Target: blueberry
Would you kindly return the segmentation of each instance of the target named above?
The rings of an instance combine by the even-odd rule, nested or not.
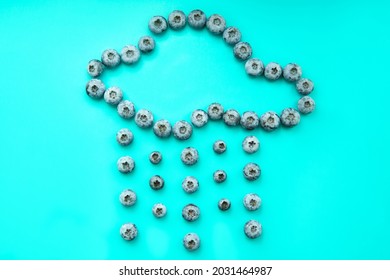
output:
[[[230,200],[224,198],[224,199],[219,200],[218,204],[218,208],[223,211],[227,211],[229,208],[230,210],[231,204]]]
[[[199,187],[199,183],[197,179],[195,177],[191,176],[187,176],[182,182],[182,186],[183,190],[187,193],[193,193],[197,191]]]
[[[111,68],[115,67],[120,64],[120,56],[118,52],[116,50],[112,49],[106,49],[102,54],[101,59],[103,64],[107,67]]]
[[[247,210],[252,211],[257,210],[261,205],[261,199],[258,195],[253,193],[248,193],[250,194],[245,195],[243,201],[244,206]]]
[[[292,108],[287,108],[282,111],[280,118],[282,124],[287,127],[292,127],[298,125],[300,121],[300,116],[299,112]]]
[[[136,193],[133,191],[129,189],[126,189],[125,191],[124,189],[120,195],[119,199],[121,204],[125,206],[131,206],[135,204],[137,199]]]
[[[208,110],[208,115],[211,120],[218,120],[222,118],[224,111],[224,109],[221,104],[217,103],[213,103],[209,105]]]
[[[265,66],[264,74],[265,78],[266,78],[270,80],[275,80],[279,79],[283,72],[281,67],[280,64],[273,62],[271,62]]]
[[[165,205],[161,203],[158,203],[153,206],[152,211],[153,215],[158,218],[161,218],[165,216],[167,212],[166,206]]]
[[[167,23],[166,19],[162,16],[153,16],[150,20],[148,24],[149,30],[156,34],[160,34],[167,30]]]
[[[252,48],[249,43],[245,42],[240,42],[236,44],[235,45],[233,51],[235,57],[240,60],[246,60],[250,58],[252,54]]]
[[[162,159],[162,155],[161,153],[157,151],[153,151],[149,156],[149,159],[152,164],[158,164],[160,163]]]
[[[118,87],[114,86],[109,88],[104,92],[104,99],[108,104],[113,105],[117,105],[122,101],[123,95],[122,90]]]
[[[305,97],[300,98],[298,102],[298,110],[303,114],[308,114],[312,112],[315,108],[315,102],[312,98],[308,96],[303,96]]]
[[[224,18],[220,15],[216,14],[212,14],[208,19],[206,23],[207,29],[212,33],[217,35],[223,33],[226,27],[226,22]]]
[[[245,137],[242,143],[242,147],[244,151],[250,154],[257,152],[260,146],[260,143],[257,137],[255,136],[248,136],[246,137]]]
[[[256,180],[260,177],[261,173],[261,170],[259,166],[255,163],[247,163],[243,169],[243,174],[244,176],[247,180],[252,181]]]
[[[181,159],[184,164],[188,165],[192,165],[196,164],[199,158],[199,156],[198,151],[194,148],[190,147],[186,147],[188,148],[183,149],[181,153]]]
[[[256,58],[252,58],[252,59],[247,60],[245,64],[245,70],[248,75],[253,76],[260,76],[263,74],[264,70],[264,65],[262,61]]]
[[[135,116],[135,109],[134,104],[130,101],[126,100],[122,100],[117,106],[117,111],[120,116],[125,119],[129,119]]]
[[[213,173],[213,178],[216,183],[220,183],[224,182],[227,178],[227,175],[225,171],[221,170],[218,170]]]
[[[175,123],[175,124],[173,127],[173,133],[174,137],[180,140],[186,140],[190,138],[192,134],[192,126],[187,122],[183,120]]]
[[[149,110],[143,109],[141,109],[136,113],[135,118],[135,124],[141,128],[148,128],[152,126],[153,124],[153,115]]]
[[[206,112],[200,109],[194,110],[191,116],[191,121],[194,126],[199,127],[203,127],[208,121],[208,116]]]
[[[261,224],[257,221],[253,220],[249,220],[245,225],[244,228],[244,232],[247,237],[251,239],[253,239],[259,237],[262,233],[262,228]]]
[[[190,251],[194,251],[198,249],[200,246],[200,240],[199,236],[195,233],[189,233],[185,235],[183,239],[183,244],[186,249]]]
[[[117,162],[117,166],[119,171],[123,173],[129,173],[133,171],[135,167],[135,163],[133,159],[131,157],[127,156],[122,156],[124,157],[119,158]]]
[[[163,188],[164,186],[164,180],[161,176],[157,175],[155,175],[150,178],[149,183],[150,187],[154,190],[159,190]]]
[[[130,241],[136,238],[138,234],[138,231],[136,225],[132,223],[126,223],[122,225],[120,229],[120,235],[121,235],[123,239]]]
[[[303,79],[299,79],[296,83],[296,88],[298,92],[305,95],[309,94],[313,91],[314,87],[314,84],[310,79],[302,78]]]
[[[240,125],[240,117],[241,119],[239,112],[233,109],[228,109],[223,115],[223,121],[224,121],[226,125],[231,126],[237,126],[239,123]]]
[[[121,129],[117,132],[116,137],[117,141],[120,145],[125,146],[129,145],[133,141],[134,137],[132,132],[128,129],[124,128],[125,129]]]
[[[241,33],[239,29],[235,27],[228,27],[230,28],[225,29],[223,33],[223,38],[226,43],[230,45],[234,45],[241,41]]]
[[[166,120],[159,120],[154,124],[153,129],[155,135],[161,138],[168,138],[171,134],[171,129],[172,131],[171,124]]]
[[[218,140],[214,142],[213,147],[214,152],[218,154],[221,154],[225,152],[227,148],[227,146],[225,142],[221,140]]]
[[[177,10],[175,10],[171,12],[168,18],[168,22],[170,27],[175,30],[183,29],[186,24],[186,18],[185,14],[181,11]]]
[[[192,10],[188,16],[188,24],[192,27],[196,29],[201,29],[205,27],[206,23],[206,16],[204,12],[200,10]]]
[[[103,65],[101,61],[94,59],[92,60],[90,60],[87,66],[87,70],[90,76],[94,77],[98,77],[103,71]]]
[[[149,36],[144,36],[139,39],[138,46],[139,50],[144,53],[148,53],[152,51],[155,47],[155,42],[153,38]]]
[[[97,79],[91,79],[86,85],[86,91],[87,95],[95,99],[99,99],[104,95],[105,89],[106,89],[104,84],[101,80]]]
[[[286,80],[290,82],[294,82],[298,81],[301,77],[302,73],[301,67],[298,65],[294,63],[288,63],[283,70],[283,76]]]
[[[278,115],[274,112],[273,111],[269,111],[265,113],[260,117],[260,124],[263,129],[267,131],[272,131],[276,129],[280,126],[280,119]]]
[[[126,64],[133,64],[137,62],[140,58],[140,52],[138,48],[136,46],[132,45],[127,45],[122,49],[121,53],[121,57],[122,61]]]
[[[200,215],[200,211],[199,207],[193,204],[187,204],[182,210],[182,215],[185,220],[190,222],[194,221],[198,219]]]
[[[259,123],[259,118],[257,114],[255,112],[251,111],[246,111],[246,113],[245,111],[241,117],[240,122],[240,123],[242,127],[248,130],[252,130],[257,127],[258,127]]]

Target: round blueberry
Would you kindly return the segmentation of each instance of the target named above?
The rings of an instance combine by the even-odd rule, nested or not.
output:
[[[183,239],[183,245],[186,249],[190,251],[194,251],[198,249],[200,246],[200,240],[199,236],[195,233],[189,233],[185,235]]]
[[[90,60],[87,66],[87,70],[90,76],[94,77],[98,77],[103,71],[103,65],[101,61],[94,59],[92,60]]]
[[[292,127],[298,125],[300,121],[300,116],[299,112],[292,108],[287,108],[282,111],[280,118],[282,124],[287,127]]]
[[[241,115],[240,123],[242,127],[248,130],[252,130],[257,127],[258,127],[259,123],[259,118],[257,114],[255,112],[251,111],[246,111],[248,112],[244,112],[242,116]]]
[[[250,194],[245,195],[243,199],[243,203],[245,208],[250,211],[253,211],[258,209],[261,205],[261,199],[258,195],[253,193],[248,193]]]
[[[153,38],[149,36],[144,36],[139,39],[138,46],[139,50],[144,53],[148,53],[152,51],[155,47],[155,42]]]
[[[198,219],[200,215],[200,211],[199,207],[193,204],[187,204],[182,210],[182,215],[185,220],[190,222],[194,221]]]
[[[137,62],[140,58],[140,52],[138,48],[136,46],[132,45],[127,45],[121,49],[121,57],[122,61],[126,64],[133,64]]]
[[[209,105],[208,110],[208,115],[211,120],[218,120],[222,118],[224,111],[224,109],[221,104],[217,103],[213,103]]]
[[[185,14],[181,11],[177,10],[173,10],[175,11],[171,12],[168,18],[168,22],[171,29],[175,30],[183,29],[186,24],[186,18]]]
[[[258,179],[259,178],[261,174],[261,170],[259,166],[255,163],[249,163],[245,165],[243,169],[243,174],[246,179],[250,181],[253,181]]]
[[[192,124],[196,127],[203,127],[208,121],[208,117],[207,113],[204,110],[198,109],[194,111],[193,112],[191,116],[191,120]]]
[[[193,193],[197,191],[199,187],[199,183],[197,179],[195,177],[191,176],[187,176],[182,182],[182,186],[183,190],[187,193]]]
[[[229,208],[230,210],[231,204],[230,200],[224,198],[224,199],[219,200],[218,204],[218,208],[222,211],[227,211]]]
[[[106,49],[102,54],[101,59],[103,64],[107,67],[111,68],[115,67],[120,64],[120,56],[118,52],[116,50],[112,49]]]
[[[125,206],[131,206],[135,204],[137,199],[136,193],[133,191],[129,189],[126,189],[121,192],[119,199],[121,204]]]
[[[206,23],[207,29],[212,33],[217,35],[223,33],[226,27],[226,22],[224,18],[220,15],[216,14],[212,14],[208,19]]]
[[[245,70],[248,75],[253,76],[260,76],[263,74],[264,70],[264,65],[262,61],[256,58],[252,58],[252,59],[247,60],[245,64]]]
[[[192,27],[196,29],[201,29],[205,27],[206,23],[206,16],[204,12],[200,10],[192,10],[188,16],[188,24]]]
[[[245,42],[238,42],[240,43],[235,44],[233,51],[235,57],[240,60],[246,60],[250,58],[252,54],[252,48],[249,43]]]
[[[149,181],[149,186],[154,190],[159,190],[163,188],[164,186],[164,180],[161,176],[157,175],[155,175],[151,177]]]
[[[214,142],[213,147],[214,152],[218,154],[221,154],[225,152],[227,148],[227,146],[225,142],[221,140],[218,140]]]
[[[129,119],[135,116],[135,109],[134,104],[130,101],[126,100],[122,100],[117,106],[117,111],[120,116],[125,119]]]
[[[97,79],[93,79],[89,81],[88,82],[86,85],[86,91],[87,95],[91,97],[91,98],[98,99],[102,98],[106,89],[104,84],[101,80]]]
[[[171,124],[166,120],[159,120],[154,124],[153,129],[155,135],[161,138],[168,138],[171,134],[171,129],[172,131]]]
[[[192,126],[187,122],[183,120],[175,123],[175,124],[173,127],[173,133],[174,137],[180,140],[186,140],[190,138],[192,134]]]
[[[152,126],[153,124],[153,115],[149,110],[143,109],[141,109],[136,113],[135,118],[135,124],[141,128],[148,128]]]
[[[300,98],[298,102],[298,110],[303,114],[308,114],[312,112],[315,108],[315,102],[312,98],[308,96],[303,96],[305,97]]]
[[[108,104],[113,105],[117,105],[122,101],[123,95],[122,90],[118,87],[114,86],[109,88],[104,92],[104,99]]]
[[[153,151],[151,154],[150,152],[149,159],[152,164],[158,164],[160,163],[162,159],[162,155],[161,153],[157,151]]]
[[[280,64],[273,62],[271,62],[265,66],[264,75],[268,80],[275,80],[279,79],[283,72],[281,67]]]
[[[272,131],[276,129],[280,126],[280,119],[278,115],[274,112],[273,111],[269,111],[260,116],[260,125],[264,130],[268,131]]]
[[[290,82],[294,82],[298,81],[301,77],[302,73],[301,67],[298,65],[294,63],[288,63],[283,70],[283,76],[286,80]]]
[[[154,206],[152,208],[152,212],[155,217],[160,218],[164,217],[166,215],[167,211],[167,210],[165,205],[161,203],[156,203],[158,204],[154,204]]]
[[[262,232],[262,228],[261,224],[257,221],[253,220],[251,220],[247,222],[244,227],[244,232],[247,237],[251,239],[252,239],[256,238],[260,236]]]
[[[240,125],[240,117],[241,119],[239,112],[233,109],[228,109],[223,115],[223,120],[226,125],[231,126],[237,126],[239,123]]]
[[[242,147],[244,151],[250,154],[257,152],[260,146],[260,143],[257,137],[255,136],[248,136],[246,137],[245,137],[242,143]]]
[[[120,234],[124,240],[130,241],[136,238],[138,234],[138,231],[136,225],[132,223],[126,223],[122,225],[120,229]]]
[[[117,166],[119,171],[123,173],[129,173],[133,171],[135,167],[135,161],[129,156],[124,156],[120,158],[119,158],[117,162]]]
[[[150,30],[151,31],[156,34],[160,34],[167,30],[167,23],[166,19],[162,16],[153,16],[149,21],[148,26]]]
[[[192,165],[196,164],[199,158],[199,156],[198,151],[194,148],[190,147],[186,147],[188,148],[183,149],[181,153],[181,159],[184,164],[188,165]]]
[[[230,45],[234,45],[241,41],[241,33],[239,29],[235,27],[228,27],[230,28],[225,29],[223,33],[223,38],[226,43]]]
[[[126,128],[122,128],[124,129],[121,129],[117,132],[116,137],[117,141],[120,145],[125,146],[129,145],[133,141],[134,137],[132,132],[128,129]]]
[[[221,170],[218,170],[213,173],[213,178],[216,183],[220,183],[224,182],[227,178],[227,175],[225,171]]]
[[[304,95],[308,95],[309,94],[313,91],[314,87],[314,83],[309,79],[303,78],[304,79],[299,79],[296,83],[296,88],[298,92]]]

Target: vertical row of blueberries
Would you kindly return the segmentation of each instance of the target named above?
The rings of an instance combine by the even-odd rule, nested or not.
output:
[[[141,58],[141,53],[145,54],[153,51],[155,47],[155,40],[150,36],[144,36],[139,39],[138,46],[132,45],[125,45],[119,54],[115,49],[108,49],[103,52],[100,60],[94,59],[89,61],[87,68],[88,73],[93,77],[86,85],[86,92],[91,98],[98,99],[103,98],[109,105],[116,106],[119,116],[125,119],[134,119],[137,126],[145,129],[150,127],[158,138],[167,138],[172,135],[179,140],[186,140],[190,138],[193,132],[193,127],[200,128],[206,125],[209,120],[222,120],[228,126],[240,126],[247,130],[251,130],[260,127],[269,132],[277,129],[281,124],[287,127],[296,126],[300,121],[300,114],[310,114],[315,108],[315,101],[307,95],[314,90],[314,84],[310,79],[302,78],[302,69],[297,63],[289,63],[283,68],[277,62],[271,62],[266,65],[258,58],[252,58],[252,46],[247,42],[241,41],[242,34],[237,27],[227,27],[225,19],[221,15],[213,14],[207,18],[204,12],[200,10],[195,10],[186,15],[181,11],[175,10],[168,16],[168,20],[162,16],[153,16],[149,21],[148,26],[151,32],[157,35],[164,33],[169,27],[173,30],[179,30],[188,25],[195,29],[202,29],[206,27],[211,33],[217,36],[222,35],[223,40],[233,47],[234,57],[241,61],[245,61],[245,70],[248,75],[256,77],[262,76],[271,81],[276,80],[283,76],[286,81],[294,83],[297,91],[303,96],[298,100],[297,109],[291,108],[284,109],[280,115],[273,111],[266,112],[259,116],[255,111],[247,111],[241,114],[235,109],[225,110],[220,103],[213,103],[209,105],[207,111],[200,109],[194,110],[191,115],[191,123],[184,120],[177,121],[172,127],[169,121],[162,119],[155,121],[152,112],[146,109],[136,110],[133,102],[123,99],[123,92],[119,87],[115,86],[107,88],[101,80],[97,79],[105,69],[114,68],[122,62],[129,65],[134,64]],[[261,236],[262,226],[257,220],[249,220],[244,226],[244,233],[251,239]],[[186,147],[181,154],[181,159],[184,164],[190,166],[197,163],[199,156],[198,151],[192,147]],[[261,174],[261,169],[256,163],[250,162],[243,169],[243,175],[247,180],[252,181],[258,179]],[[249,154],[255,153],[260,148],[260,141],[254,136],[247,136],[242,142],[242,149]],[[191,222],[197,220],[200,214],[200,208],[194,204],[187,204],[182,211],[182,215],[185,220]],[[124,223],[120,229],[121,236],[126,240],[132,240],[138,236],[138,229],[134,223]],[[200,245],[200,237],[195,233],[187,233],[182,240],[185,248],[191,251],[198,249]],[[257,210],[261,204],[261,199],[257,194],[251,193],[245,196],[243,200],[244,207],[251,211]],[[117,162],[118,170],[123,173],[131,173],[135,167],[135,161],[129,156],[123,156]],[[130,130],[125,128],[118,131],[116,138],[120,145],[126,146],[132,143],[134,136]],[[199,182],[195,177],[187,176],[182,183],[182,187],[185,192],[191,194],[199,189]],[[120,202],[125,206],[133,206],[138,198],[133,190],[127,189],[120,194]],[[164,180],[161,176],[155,175],[150,178],[149,185],[154,190],[158,190],[164,187]],[[168,211],[163,203],[156,203],[152,209],[153,215],[158,218],[164,217]],[[224,153],[228,147],[223,140],[217,140],[213,145],[213,150],[218,154]],[[213,180],[218,183],[224,182],[228,176],[224,170],[218,170],[213,173]],[[161,152],[155,151],[150,154],[149,159],[152,164],[159,164],[162,159]],[[228,210],[232,204],[229,199],[223,198],[218,203],[218,208],[222,211]]]

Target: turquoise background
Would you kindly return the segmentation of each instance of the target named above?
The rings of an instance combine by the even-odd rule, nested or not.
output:
[[[1,82],[0,105],[0,259],[390,259],[390,243],[389,100],[390,27],[389,4],[385,1],[229,1],[68,1],[21,1],[1,1],[0,8],[0,76]],[[297,62],[303,67],[303,76],[314,80],[316,89],[311,96],[318,102],[316,112],[303,117],[298,127],[266,133],[260,129],[251,132],[236,128],[228,128],[221,122],[213,122],[201,129],[195,129],[192,139],[182,143],[173,138],[161,141],[150,130],[141,130],[131,121],[122,120],[104,101],[94,101],[84,93],[87,80],[86,65],[91,58],[99,58],[105,48],[121,49],[125,44],[136,44],[141,35],[151,34],[146,25],[151,16],[159,14],[166,16],[174,9],[181,9],[186,13],[197,8],[203,9],[207,14],[220,13],[226,18],[228,26],[237,26],[253,48],[253,55],[267,63],[273,61],[281,63]],[[101,78],[108,86],[117,85],[123,89],[125,98],[132,100],[138,109],[149,108],[157,119],[165,118],[172,122],[183,119],[188,120],[192,111],[216,101],[240,111],[253,110],[260,114],[269,110],[281,111],[285,107],[295,107],[299,96],[292,85],[282,80],[271,83],[262,78],[252,79],[245,74],[243,64],[234,59],[231,48],[219,37],[211,35],[207,30],[195,31],[188,27],[178,32],[169,30],[162,36],[156,36],[156,50],[149,55],[143,55],[138,64],[106,71]],[[258,219],[263,225],[263,235],[258,240],[248,240],[243,233],[243,224],[249,219]],[[260,211],[249,213],[242,207],[242,197],[249,192],[257,192],[264,202]],[[263,173],[257,182],[246,182],[241,173],[242,167],[249,161],[260,163]],[[189,145],[199,149],[200,162],[192,167],[186,167],[179,160],[180,151]],[[198,232],[203,244],[197,252],[189,253],[181,246],[182,238],[186,232]],[[187,224],[181,217],[181,207],[190,202],[198,204],[202,210],[201,219]],[[126,221],[137,223],[140,235],[132,242],[126,242],[119,237],[119,226]],[[132,174],[122,175],[116,169],[116,160],[127,153],[136,160],[137,167]],[[242,138],[254,134],[261,140],[261,149],[257,154],[245,155],[241,148]],[[123,208],[118,201],[119,193],[126,188],[133,188],[140,198],[133,208]],[[129,127],[135,134],[134,143],[124,149],[116,143],[115,134],[122,127]],[[189,196],[181,190],[181,180],[188,175],[197,176],[201,184],[199,192]],[[167,184],[161,192],[153,192],[148,185],[148,178],[155,174],[163,175]],[[151,205],[161,201],[168,206],[168,215],[159,221],[151,215]],[[212,143],[218,139],[226,140],[229,150],[221,156],[212,153]],[[219,186],[212,181],[212,172],[220,168],[227,170],[228,180]],[[160,149],[164,158],[160,166],[152,166],[148,161],[148,153]],[[220,197],[229,197],[233,204],[229,212],[221,213],[216,205]]]

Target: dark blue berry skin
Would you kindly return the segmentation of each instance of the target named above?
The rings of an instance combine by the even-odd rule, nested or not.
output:
[[[282,124],[287,127],[292,127],[298,125],[300,121],[300,116],[299,112],[292,108],[287,108],[282,111],[280,118]]]
[[[116,50],[112,49],[106,49],[102,54],[102,55],[101,59],[103,64],[107,67],[112,68],[117,66],[120,64],[121,60],[119,53]]]
[[[302,71],[300,66],[294,63],[288,63],[283,70],[283,76],[286,80],[290,82],[294,82],[298,81],[301,77],[302,75]]]
[[[240,122],[242,127],[248,130],[252,130],[259,126],[259,118],[257,114],[255,112],[251,111],[247,111],[246,113],[245,111],[241,117]]]
[[[168,26],[166,19],[162,16],[153,16],[150,20],[148,24],[149,30],[156,34],[160,34],[166,31]]]
[[[184,28],[186,24],[186,18],[185,14],[181,11],[177,10],[173,10],[175,11],[171,12],[168,18],[168,21],[170,28],[174,30],[178,30]]]
[[[192,134],[192,125],[187,122],[183,120],[175,123],[175,124],[173,127],[173,134],[176,139],[182,140],[186,140],[190,138]]]
[[[139,50],[144,53],[148,53],[154,50],[155,46],[155,42],[153,38],[149,36],[144,36],[139,39],[138,46]]]
[[[104,67],[101,61],[94,59],[92,60],[90,60],[87,67],[87,70],[90,76],[95,77],[97,77],[103,72],[104,68]]]
[[[207,29],[212,33],[216,35],[222,34],[224,31],[226,27],[226,22],[224,18],[220,15],[216,14],[212,14],[208,19],[206,23]]]
[[[190,12],[190,13],[187,20],[189,25],[190,26],[195,29],[202,29],[205,27],[206,23],[206,16],[204,12],[200,10],[194,10]]]
[[[218,103],[212,103],[208,108],[208,114],[210,119],[213,120],[218,120],[222,118],[224,111],[224,109],[222,105]]]
[[[298,105],[298,109],[300,113],[304,114],[308,114],[312,112],[315,108],[315,102],[312,98],[308,96],[305,96],[300,99],[299,98]]]
[[[238,111],[237,111],[233,109],[228,109],[223,115],[223,120],[226,125],[231,126],[236,126],[240,124],[240,121],[241,117]]]
[[[241,41],[241,33],[239,29],[235,27],[230,27],[226,29],[225,30],[223,33],[223,38],[226,43],[230,45],[234,45]]]
[[[273,81],[279,79],[283,72],[282,68],[279,63],[271,62],[265,66],[264,75],[266,79]]]
[[[86,85],[86,92],[89,97],[96,99],[101,99],[103,96],[106,89],[105,85],[104,84],[101,80],[97,79],[91,79]]]
[[[249,43],[245,42],[238,42],[234,47],[233,52],[235,57],[240,60],[244,61],[248,59],[252,56],[252,48]]]
[[[172,128],[170,123],[166,120],[160,120],[156,122],[153,127],[153,131],[155,135],[161,138],[168,138],[171,134]]]

